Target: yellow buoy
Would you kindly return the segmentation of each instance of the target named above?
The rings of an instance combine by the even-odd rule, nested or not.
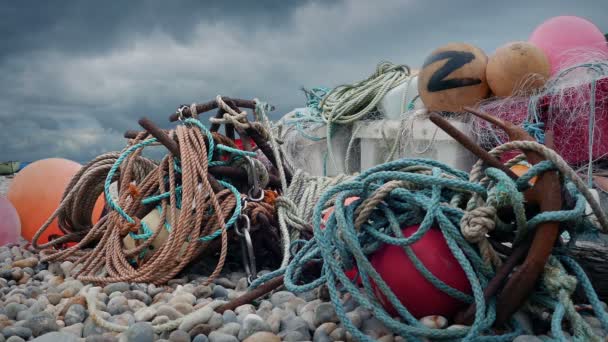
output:
[[[496,51],[489,59],[486,70],[487,81],[491,90],[496,96],[505,97],[517,93],[524,95],[543,86],[550,75],[551,67],[548,59],[542,50],[531,43],[525,42],[513,42],[499,48]]]
[[[489,89],[486,80],[486,73],[487,57],[481,49],[465,43],[451,43],[437,49],[428,56],[424,63],[418,79],[418,88],[421,99],[429,111],[444,111],[457,112],[462,111],[462,107],[474,105],[489,95]]]

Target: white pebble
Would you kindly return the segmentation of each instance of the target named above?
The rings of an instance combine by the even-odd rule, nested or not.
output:
[[[432,316],[427,316],[420,319],[420,322],[424,325],[429,328],[436,329],[442,329],[446,327],[447,325],[447,320],[445,317],[437,315],[430,315]]]

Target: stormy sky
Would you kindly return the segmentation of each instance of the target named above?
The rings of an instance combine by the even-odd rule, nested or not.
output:
[[[535,27],[548,18],[558,15],[578,15],[593,21],[604,32],[608,32],[608,1],[559,0],[459,1],[418,0],[288,1],[283,0],[229,1],[186,0],[182,1],[22,1],[4,1],[0,9],[0,147],[0,160],[28,161],[51,157],[62,157],[84,162],[105,151],[118,150],[124,146],[123,131],[137,127],[137,119],[147,116],[169,128],[166,118],[179,104],[208,101],[219,95],[247,98],[259,98],[276,105],[275,118],[305,103],[300,87],[332,86],[365,78],[374,71],[376,64],[383,60],[419,67],[426,55],[435,48],[453,41],[467,42],[478,46],[490,54],[498,47],[510,41],[527,39]]]

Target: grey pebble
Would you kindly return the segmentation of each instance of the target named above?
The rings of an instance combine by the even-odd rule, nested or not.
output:
[[[223,319],[224,323],[229,323],[233,322],[237,323],[238,322],[236,313],[234,311],[230,310],[226,310],[223,314]]]
[[[215,313],[211,307],[206,307],[198,311],[196,315],[193,315],[185,317],[179,326],[179,329],[189,331],[194,327],[199,324],[208,322],[213,315]]]
[[[225,287],[223,288],[234,289],[236,286],[236,284],[228,279],[223,277],[222,278],[218,278],[213,281],[216,285],[219,285]]]
[[[278,334],[278,335],[281,339],[281,341],[292,342],[307,341],[311,339],[303,336],[299,332],[295,331],[283,331]]]
[[[10,303],[5,306],[6,317],[7,315],[9,319],[15,320],[20,311],[24,311],[28,309],[26,305],[18,303]]]
[[[286,291],[278,291],[273,294],[270,298],[270,302],[276,307],[278,307],[283,304],[296,297],[293,293]]]
[[[272,332],[276,334],[280,331],[281,321],[282,318],[286,316],[286,314],[279,308],[274,308],[269,316],[266,320],[270,327]]]
[[[134,315],[136,321],[149,321],[153,319],[157,314],[157,310],[153,307],[145,307],[135,312]]]
[[[10,269],[6,270],[0,270],[0,278],[3,278],[10,281],[11,280],[13,279],[12,272],[12,270]]]
[[[128,302],[126,298],[125,297],[121,295],[110,299],[108,303],[107,304],[107,312],[111,314],[112,315],[117,315],[129,310]]]
[[[217,330],[219,332],[235,336],[235,337],[238,336],[239,332],[241,328],[240,324],[232,322],[226,324]]]
[[[32,335],[32,330],[26,327],[16,326],[10,326],[3,329],[2,330],[2,335],[7,338],[11,336],[17,336],[22,338],[26,340],[30,338]]]
[[[256,313],[255,307],[253,305],[249,304],[243,304],[236,308],[235,308],[234,312],[239,316],[242,316],[243,318],[247,315]]]
[[[97,325],[90,316],[85,320],[84,324],[83,333],[83,337],[88,337],[92,335],[100,335],[107,331],[103,328],[98,326]],[[99,314],[102,318],[107,320],[112,316],[106,312],[101,311]]]
[[[149,306],[152,302],[152,298],[147,294],[146,293],[139,290],[134,290],[132,291],[127,291],[123,293],[123,296],[128,299],[135,299],[140,301]]]
[[[374,317],[364,320],[361,328],[364,333],[374,338],[378,338],[392,333],[381,321]]]
[[[235,289],[237,291],[246,291],[249,286],[248,282],[246,277],[241,277],[237,282]]]
[[[148,284],[144,283],[132,283],[134,284],[130,284],[130,288],[135,291],[139,291],[145,293],[147,292],[149,287]]]
[[[213,328],[211,329],[219,329],[224,324],[223,317],[221,314],[214,312],[213,312],[211,317],[207,323],[208,324]]]
[[[184,316],[183,315],[172,307],[168,305],[161,305],[157,310],[157,315],[160,316],[167,316],[169,319],[174,320]]]
[[[270,326],[260,317],[254,314],[248,314],[244,319],[238,337],[239,340],[243,340],[248,337],[257,332],[264,331],[271,332]]]
[[[206,336],[211,332],[214,330],[207,324],[203,323],[195,326],[191,329],[189,331],[190,336],[196,336],[201,334]]]
[[[361,328],[363,322],[359,313],[355,311],[350,311],[352,312],[348,312],[346,315],[351,321],[353,325],[357,328]]]
[[[190,342],[191,338],[189,334],[185,331],[181,330],[174,330],[169,336],[169,341],[174,342]]]
[[[192,341],[193,342],[209,342],[209,340],[206,335],[200,334],[198,335],[196,335]]]
[[[231,335],[226,334],[215,331],[214,331],[209,334],[208,338],[210,342],[237,342],[240,340],[235,337]]]
[[[116,324],[126,326],[130,326],[136,323],[134,316],[130,313],[126,311],[125,313],[118,315],[110,317],[109,321]]]
[[[20,337],[16,336],[12,336],[7,339],[6,338],[6,342],[25,342],[25,340]],[[50,340],[46,340],[46,342],[52,342]],[[55,341],[56,340],[52,340],[53,341]],[[39,340],[38,342],[40,342]]]
[[[154,340],[154,330],[151,324],[147,322],[139,322],[130,326],[123,334],[124,337],[127,342],[148,342]]]
[[[60,284],[57,288],[59,292],[64,292],[62,291],[70,289],[68,290],[75,291],[77,294],[84,286],[84,285],[81,281],[73,279],[71,280],[67,280]]]
[[[228,297],[228,291],[227,289],[220,285],[216,285],[213,289],[212,297],[215,299],[224,299]]]
[[[346,332],[344,328],[338,327],[331,332],[330,337],[333,339],[331,340],[337,341],[344,340],[346,336],[345,334]],[[387,335],[385,336],[389,336],[391,335]]]
[[[290,316],[284,317],[281,321],[280,329],[281,333],[290,332],[298,332],[300,336],[306,340],[309,340],[311,336],[310,335],[309,325],[303,318],[291,315]]]
[[[533,335],[520,335],[513,340],[513,342],[542,342],[543,340]]]
[[[50,304],[55,305],[57,305],[61,300],[63,298],[61,294],[57,293],[48,293],[47,296],[47,298]]]
[[[162,287],[157,287],[153,284],[150,284],[148,287],[148,294],[152,297],[156,296],[157,294],[165,292],[165,289]]]
[[[213,291],[210,286],[206,285],[199,285],[194,289],[194,293],[193,294],[198,298],[206,298],[212,295]]]
[[[112,335],[108,334],[102,334],[104,335],[98,334],[100,335],[92,335],[85,338],[85,342],[117,342],[118,338]]]
[[[128,283],[124,282],[120,282],[116,283],[112,283],[107,285],[103,288],[103,292],[109,295],[115,292],[125,292],[130,290],[130,287]]]
[[[583,318],[592,328],[603,328],[599,319],[593,316],[584,315]]]
[[[37,337],[44,334],[49,332],[58,331],[59,327],[54,316],[47,312],[41,312],[27,319],[23,325],[24,326],[32,330],[33,337]]]
[[[70,333],[79,338],[83,336],[83,332],[84,324],[82,323],[78,323],[71,325],[60,329],[60,332]]]
[[[86,318],[87,316],[87,312],[85,308],[81,305],[79,304],[74,304],[69,307],[64,317],[64,321],[67,327],[74,324],[83,322]]]
[[[156,316],[152,321],[151,323],[154,325],[158,325],[166,323],[170,321],[169,317],[161,315],[160,316]]]
[[[314,325],[317,326],[324,323],[329,322],[333,322],[335,323],[339,321],[338,317],[335,311],[333,304],[329,303],[322,303],[314,310]]]
[[[320,331],[315,331],[312,342],[331,342],[333,341],[327,333],[323,330],[318,330]]]

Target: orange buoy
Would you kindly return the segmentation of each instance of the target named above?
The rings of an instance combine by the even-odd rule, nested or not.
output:
[[[12,203],[8,199],[4,197],[0,197],[0,246],[12,243],[18,242],[21,231],[21,225],[19,217],[17,212]]]
[[[489,89],[486,79],[486,73],[487,57],[481,49],[465,43],[451,43],[437,49],[430,54],[425,61],[418,77],[418,89],[420,97],[429,111],[439,111],[460,112],[464,106],[472,106],[489,95]]]
[[[488,84],[493,93],[497,96],[504,97],[513,95],[516,92],[524,95],[536,89],[543,87],[550,74],[551,68],[548,58],[542,50],[531,43],[525,42],[513,42],[499,48],[496,51],[489,59],[486,70],[486,75]]]
[[[59,158],[50,158],[31,163],[18,173],[11,183],[8,193],[8,198],[13,204],[19,215],[21,222],[21,234],[26,240],[31,241],[38,230],[59,206],[64,191],[71,179],[80,169],[81,165],[73,161]],[[47,243],[50,235],[64,235],[60,229],[56,218],[40,237],[38,243]]]
[[[92,212],[91,219],[92,224],[94,225],[100,220],[101,216],[102,213],[105,206],[105,193],[104,195],[103,191],[97,199],[94,208]]]
[[[526,173],[527,171],[528,173],[529,168],[528,166],[521,164],[514,164],[510,169],[519,177],[520,177]],[[537,179],[537,177],[533,177],[530,181],[531,184],[534,185]]]

